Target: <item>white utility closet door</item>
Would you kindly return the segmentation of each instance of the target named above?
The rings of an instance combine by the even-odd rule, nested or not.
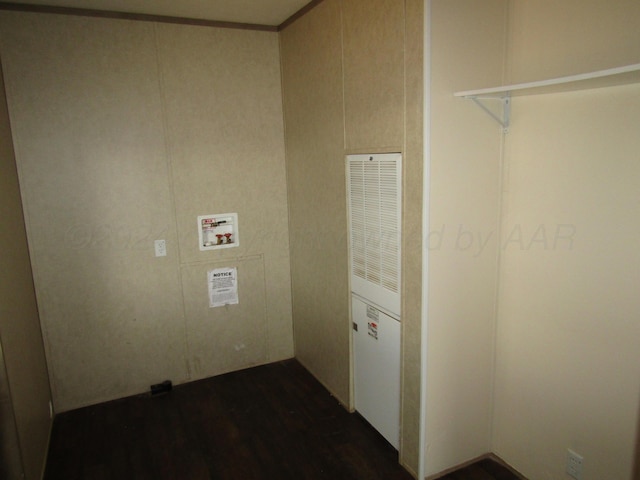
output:
[[[355,408],[394,448],[399,449],[400,399],[400,349],[401,329],[400,322],[357,297],[352,296],[352,305],[354,362],[354,380]]]
[[[347,157],[348,201],[350,252],[350,273],[352,301],[354,382],[355,409],[398,450],[399,444],[401,356],[400,293],[401,265],[400,261],[401,221],[401,154],[372,154],[368,155],[351,155]]]
[[[401,154],[368,154],[347,156],[348,200],[350,248],[351,291],[395,315],[400,315],[401,227]]]

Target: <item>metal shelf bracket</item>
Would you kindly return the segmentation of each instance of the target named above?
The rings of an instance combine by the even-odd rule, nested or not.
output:
[[[472,95],[465,97],[471,100],[493,119],[502,127],[504,133],[508,133],[510,122],[511,99],[509,95],[501,96],[483,96]],[[502,118],[484,104],[485,102],[490,100],[502,102]]]

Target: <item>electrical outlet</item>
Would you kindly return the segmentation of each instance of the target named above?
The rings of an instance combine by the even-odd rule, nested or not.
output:
[[[583,457],[578,454],[570,449],[567,450],[567,456],[566,473],[570,476],[577,480],[582,480],[583,462],[584,461]]]
[[[163,238],[162,240],[155,240],[154,244],[155,248],[155,256],[158,257],[162,257],[167,255],[166,246],[166,242]]]

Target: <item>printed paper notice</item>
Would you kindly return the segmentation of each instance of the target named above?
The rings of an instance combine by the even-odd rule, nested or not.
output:
[[[230,268],[221,268],[208,271],[208,280],[209,302],[210,308],[233,304],[238,304],[237,273],[237,268],[234,267]]]

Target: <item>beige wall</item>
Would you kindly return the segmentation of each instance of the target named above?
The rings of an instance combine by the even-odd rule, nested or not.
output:
[[[400,151],[403,145],[404,135],[404,89],[403,54],[405,13],[404,3],[396,0],[377,0],[373,2],[362,0],[347,0],[342,2],[344,70],[345,140],[346,151],[365,153],[372,151]]]
[[[7,89],[35,280],[57,412],[144,391],[152,384],[168,378],[178,383],[292,356],[291,316],[283,130],[277,34],[269,33],[39,14],[3,13],[0,17]],[[200,253],[196,239],[196,215],[238,212],[241,243],[240,247]],[[209,309],[205,271],[220,266],[238,266],[240,305]],[[168,256],[154,258],[154,239],[166,239]]]
[[[421,429],[420,418],[421,386],[422,296],[422,253],[424,248],[423,233],[423,158],[424,70],[424,2],[420,0],[405,1],[404,36],[404,77],[405,101],[403,158],[404,162],[403,187],[402,276],[402,304],[403,326],[402,349],[402,390],[401,421],[402,445],[400,460],[410,470],[417,474],[420,455],[419,441]]]
[[[538,0],[534,2],[510,0],[508,67],[508,83],[526,82],[616,67],[640,62],[638,23],[640,4],[635,0],[613,0],[609,1],[591,0]]]
[[[568,447],[585,457],[584,479],[630,479],[635,449],[640,382],[640,334],[638,285],[640,281],[639,228],[640,141],[637,132],[640,121],[640,87],[636,85],[513,99],[511,132],[505,137],[508,174],[505,180],[500,302],[498,327],[493,450],[531,479],[563,477]],[[509,53],[511,75],[515,81],[540,79],[640,62],[640,3],[633,1],[600,2],[596,1],[537,2],[535,7],[528,1],[511,2]]]
[[[426,475],[432,475],[489,452],[491,447],[492,396],[494,357],[495,305],[497,286],[497,238],[499,234],[501,132],[497,124],[471,103],[454,97],[454,91],[498,85],[502,82],[505,34],[506,0],[483,1],[481,6],[474,0],[433,0],[431,7],[431,96],[429,277],[427,332],[427,384]]]
[[[282,60],[290,225],[294,329],[296,358],[318,377],[346,406],[350,405],[349,330],[348,244],[346,233],[346,191],[344,165],[344,130],[341,43],[341,1],[326,0],[287,28],[280,35]]]
[[[345,154],[350,153],[400,151],[404,154],[403,269],[403,389],[401,463],[417,472],[419,396],[420,283],[422,146],[421,140],[422,44],[422,1],[326,0],[281,32],[292,260],[294,324],[296,355],[346,406],[351,404],[350,381],[350,340],[348,262],[346,227]]]
[[[0,362],[0,368],[5,368],[10,390],[10,401],[12,405],[25,478],[29,480],[41,478],[46,457],[51,421],[49,413],[50,388],[31,270],[10,126],[4,90],[4,81],[0,70],[0,248],[0,272],[0,355],[4,355],[4,362]],[[3,440],[7,439],[14,418],[2,418]],[[2,445],[3,453],[15,446]],[[6,471],[7,465],[3,465],[2,471]]]

